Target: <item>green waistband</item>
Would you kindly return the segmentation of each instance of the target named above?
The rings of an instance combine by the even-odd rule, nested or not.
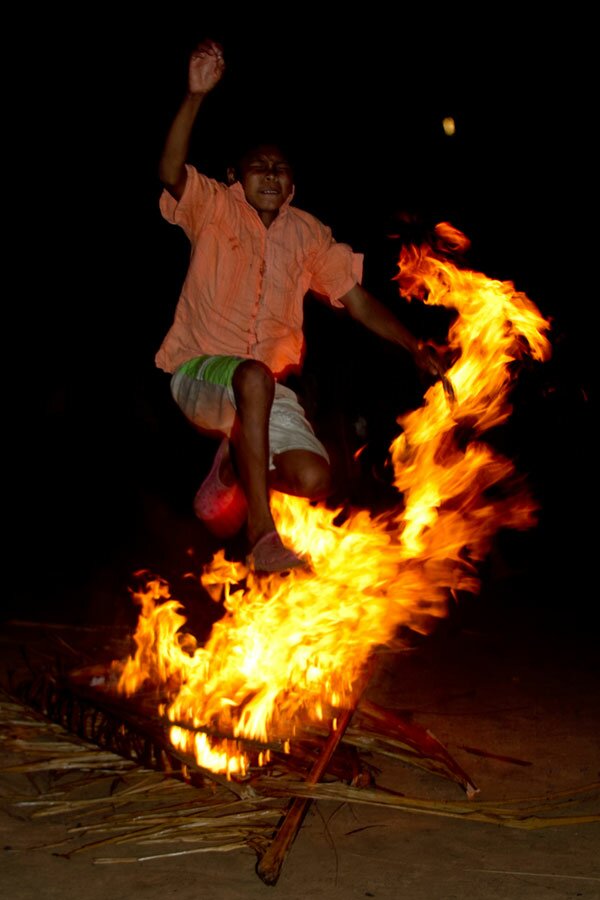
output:
[[[180,366],[179,370],[190,377],[194,378],[198,378],[198,373],[205,362],[209,360],[202,372],[202,380],[215,384],[227,387],[231,385],[234,372],[239,364],[244,361],[242,358],[231,356],[214,356],[205,355],[189,360]]]

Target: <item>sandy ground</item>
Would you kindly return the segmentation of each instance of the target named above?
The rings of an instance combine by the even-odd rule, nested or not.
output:
[[[106,784],[134,784],[149,773],[117,757],[103,778],[93,765],[84,788],[85,765],[68,773],[6,771],[10,767],[36,758],[27,744],[27,714],[5,696],[0,749],[0,823],[3,847],[0,880],[2,895],[13,900],[36,898],[114,898],[249,900],[271,896],[300,900],[311,898],[413,898],[419,900],[450,900],[467,897],[505,900],[600,897],[600,671],[594,629],[561,627],[559,620],[543,623],[529,611],[516,622],[513,613],[493,602],[403,652],[384,651],[368,692],[369,699],[432,731],[480,790],[469,802],[459,784],[407,763],[375,754],[367,761],[376,768],[375,785],[404,793],[407,805],[398,808],[326,799],[313,800],[274,886],[265,884],[256,872],[257,854],[249,845],[223,852],[198,852],[199,845],[179,839],[171,843],[90,845],[108,834],[99,830],[125,809],[130,819],[151,809],[164,812],[176,800],[201,811],[211,799],[205,791],[169,778],[165,794],[153,794],[126,807],[111,806]],[[51,629],[7,622],[2,632],[4,685],[23,667],[23,652],[99,644],[119,636],[112,632],[65,625]],[[94,799],[96,810],[74,806],[41,817],[38,802],[80,798]],[[499,807],[506,817],[496,821],[466,820],[464,803],[485,816]],[[429,801],[434,805],[427,813],[408,808],[411,800]],[[74,742],[75,737],[55,727],[53,740]]]

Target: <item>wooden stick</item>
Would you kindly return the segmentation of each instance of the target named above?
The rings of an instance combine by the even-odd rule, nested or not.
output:
[[[470,799],[479,793],[479,789],[472,780],[453,758],[446,749],[430,731],[419,724],[402,719],[388,710],[366,699],[360,699],[356,715],[359,720],[363,718],[384,728],[384,735],[391,738],[397,737],[407,746],[412,748],[416,751],[415,764],[420,756],[428,764],[427,768],[432,768],[431,763],[437,763],[442,772],[450,775],[453,780],[461,784]]]
[[[278,879],[286,856],[299,830],[311,802],[311,798],[295,798],[289,805],[275,837],[257,864],[256,871],[263,882],[268,885],[275,885]],[[335,730],[331,731],[323,747],[322,751],[305,780],[305,784],[314,785],[321,779],[352,718],[373,671],[373,662],[368,667],[362,680],[362,684],[351,707],[344,711]]]

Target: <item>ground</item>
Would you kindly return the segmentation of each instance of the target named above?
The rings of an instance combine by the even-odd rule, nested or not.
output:
[[[96,814],[68,808],[52,816],[36,817],[22,799],[53,798],[48,774],[7,772],[5,767],[30,758],[6,738],[11,730],[4,721],[3,730],[0,817],[4,846],[1,876],[4,895],[19,900],[37,897],[160,898],[232,900],[279,896],[295,900],[314,898],[414,898],[418,900],[449,900],[466,897],[500,900],[600,897],[599,745],[600,713],[600,675],[594,634],[558,623],[556,616],[538,617],[526,604],[520,617],[513,615],[518,596],[518,577],[499,578],[486,606],[467,607],[463,615],[406,651],[382,651],[367,697],[430,730],[477,785],[479,793],[468,802],[460,785],[414,766],[377,755],[370,760],[379,767],[375,785],[404,793],[407,804],[404,808],[322,799],[313,801],[274,886],[265,885],[256,873],[256,854],[250,847],[201,854],[182,839],[170,844],[127,844],[86,847],[99,837],[96,828],[119,811],[104,804]],[[123,631],[6,623],[2,651],[4,683],[23,667],[22,649],[70,647],[89,647],[125,637]],[[500,806],[506,815],[501,824],[464,818],[464,803],[485,814]],[[186,802],[203,807],[205,795],[191,787]],[[409,808],[409,800],[432,801],[428,814]],[[170,788],[153,804],[164,811],[171,799]],[[88,848],[69,857],[62,855],[76,846]],[[141,777],[136,766],[123,778]],[[512,595],[512,602],[502,605],[503,592]],[[173,797],[183,787],[173,778]],[[526,807],[529,827],[522,827]]]

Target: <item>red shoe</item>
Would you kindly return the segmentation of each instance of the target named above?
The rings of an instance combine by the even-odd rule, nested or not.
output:
[[[268,572],[273,573],[286,571],[301,566],[309,567],[307,562],[301,558],[293,551],[285,547],[277,531],[271,531],[257,541],[247,558],[247,563],[257,572]]]
[[[237,480],[231,485],[224,485],[220,478],[220,468],[228,447],[228,439],[224,438],[219,446],[210,471],[195,495],[193,506],[195,514],[207,527],[215,535],[222,538],[231,537],[237,533],[245,522],[247,515],[247,505],[245,495]]]

